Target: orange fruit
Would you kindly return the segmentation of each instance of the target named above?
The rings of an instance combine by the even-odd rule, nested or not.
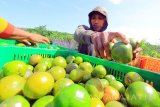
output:
[[[117,90],[111,86],[108,86],[104,88],[104,95],[102,99],[103,103],[105,104],[111,101],[116,100],[120,100],[120,93],[117,91],[119,90]]]

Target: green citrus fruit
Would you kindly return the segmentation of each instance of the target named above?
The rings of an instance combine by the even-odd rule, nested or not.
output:
[[[19,60],[15,60],[10,62],[9,62],[4,65],[2,69],[4,74],[4,76],[12,75],[13,74],[17,74],[21,76],[24,76],[25,75],[27,66],[25,62]]]
[[[109,102],[104,106],[107,107],[124,107],[126,106],[121,103],[117,101],[111,101]]]
[[[119,92],[124,94],[125,90],[125,88],[123,84],[120,82],[115,80],[110,82],[110,86],[111,86],[117,89]]]
[[[83,62],[83,58],[81,56],[77,56],[76,58],[75,56],[75,60],[73,62],[79,65],[79,64]]]
[[[133,38],[129,38],[131,46],[132,46],[132,50],[135,50],[137,47],[137,41]]]
[[[55,96],[54,101],[53,100],[54,106],[52,107],[90,107],[91,105],[91,99],[88,93],[85,89],[85,88],[77,84],[73,84],[64,88]]]
[[[100,79],[101,83],[102,83],[103,87],[104,88],[109,85],[109,84],[108,80],[104,79]]]
[[[146,83],[139,81],[135,81],[137,82],[134,82],[128,86],[125,92],[125,96],[127,101],[131,106],[140,107],[160,107],[160,98],[157,92],[153,87]]]
[[[85,87],[85,84],[83,83],[78,83],[78,85],[80,85],[84,87]]]
[[[33,71],[34,67],[32,65],[28,64],[27,65],[26,70],[28,70]]]
[[[70,72],[69,77],[70,79],[76,83],[77,83],[81,82],[84,75],[84,71],[78,68],[76,69],[74,69]]]
[[[47,64],[43,63],[38,63],[34,68],[34,72],[44,72],[48,70],[48,68]]]
[[[122,42],[117,42],[119,43],[115,43],[111,50],[111,57],[117,62],[125,64],[131,62],[133,57],[132,48],[133,47],[129,44],[126,44]]]
[[[26,82],[25,78],[22,77],[18,75],[11,75],[7,76],[1,79],[0,82],[0,100],[4,100],[15,95],[20,93],[24,87],[24,86]]]
[[[66,60],[68,64],[71,63],[73,63],[74,59],[75,61],[75,56],[70,55],[66,57]]]
[[[136,72],[129,72],[125,75],[124,80],[124,82],[127,86],[132,83],[136,81],[144,81],[144,79]]]
[[[25,47],[27,46],[23,43],[18,43],[14,45],[17,46]]]
[[[116,78],[112,75],[107,75],[103,78],[107,80],[108,80],[109,83],[114,80],[116,80]]]
[[[51,46],[46,47],[49,49],[55,49]]]
[[[66,68],[65,68],[67,73],[69,73],[74,69],[78,68],[78,65],[75,63],[71,63],[67,64]]]
[[[96,65],[94,69],[93,70],[92,75],[95,77],[100,78],[104,78],[104,77],[107,73],[107,72],[104,66],[102,65]]]
[[[60,66],[64,68],[67,66],[67,63],[64,57],[60,56],[58,56],[54,58],[52,65],[55,66]]]
[[[113,41],[112,43],[111,41],[109,45],[110,45],[110,51],[114,45]]]
[[[92,67],[91,63],[87,62],[83,62],[79,64],[79,68],[86,72],[87,73],[91,73],[93,71],[93,67]]]
[[[56,81],[65,77],[66,76],[66,72],[64,68],[60,66],[54,66],[49,70],[47,71],[50,72],[52,75],[55,81]]]
[[[70,79],[68,78],[63,78],[61,79],[56,81],[54,85],[53,94],[56,95],[56,93],[65,87],[70,85],[75,83]]]
[[[87,72],[84,72],[84,74],[82,78],[82,82],[84,83],[90,79],[92,78],[92,77],[91,73]]]
[[[27,78],[34,73],[33,72],[34,67],[32,65],[28,64],[27,65],[26,72],[24,76],[26,78]]]
[[[43,63],[41,64],[46,64],[47,65],[47,69],[50,69],[51,68],[53,59],[51,58],[42,58],[38,63],[38,64]]]
[[[26,72],[24,76],[23,77],[27,79],[29,76],[33,74],[34,73],[30,70],[26,70]]]
[[[0,102],[0,107],[30,107],[30,104],[27,100],[27,98],[26,100],[23,96],[19,95],[15,95],[17,96],[13,96],[5,100],[1,103]]]
[[[54,96],[50,95],[45,95],[47,96],[44,96],[40,98],[33,103],[32,107],[52,107],[53,106],[52,102],[53,104]]]
[[[103,86],[100,80],[101,79],[96,78],[92,78],[86,82],[85,85],[85,89],[87,90],[91,97],[95,97],[101,99],[103,97],[104,93]]]
[[[52,89],[54,85],[54,80],[51,74],[47,72],[38,72],[34,73],[30,76],[29,76],[23,89],[23,92],[24,96],[25,96],[30,99],[37,99],[43,96],[44,96],[49,93]]]
[[[103,103],[99,98],[94,97],[92,98],[91,99],[91,107],[105,107]]]
[[[29,60],[29,64],[33,65],[34,67],[42,58],[42,56],[38,54],[35,54],[31,56]]]
[[[69,78],[69,74],[66,74],[65,78]]]

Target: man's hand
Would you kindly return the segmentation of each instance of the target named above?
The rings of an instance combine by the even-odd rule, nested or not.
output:
[[[141,41],[137,41],[136,44],[136,48],[137,49],[133,50],[133,60],[135,60],[135,58],[139,55],[142,50],[142,48],[140,47],[138,47]]]
[[[23,42],[29,45],[31,45],[33,42],[33,44],[40,43],[50,43],[49,39],[48,38],[38,34],[30,33],[21,29],[17,28],[15,28],[13,34],[8,38],[10,39],[14,39],[18,41]]]
[[[125,37],[126,36],[118,32],[96,32],[96,33],[92,35],[91,40],[93,44],[95,49],[96,55],[105,59],[106,59],[110,60],[111,58],[110,48],[109,44],[112,40],[112,42],[116,42],[115,38],[117,38],[121,39],[121,41],[127,44],[129,43],[129,39]]]
[[[41,35],[37,34],[30,33],[28,37],[29,42],[36,43],[46,43],[44,44],[50,43],[49,39],[48,38]]]

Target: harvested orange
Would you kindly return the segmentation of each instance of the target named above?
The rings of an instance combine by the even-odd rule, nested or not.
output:
[[[103,103],[105,104],[111,101],[115,100],[119,100],[120,98],[120,93],[117,91],[119,90],[117,90],[111,86],[106,86],[108,87],[105,87],[104,91],[104,95],[102,99]]]

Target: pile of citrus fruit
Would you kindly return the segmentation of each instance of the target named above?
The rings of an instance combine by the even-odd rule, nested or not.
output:
[[[93,65],[89,62],[85,61],[81,56],[76,56],[70,55],[66,57],[61,56],[57,56],[53,58],[44,58],[38,54],[34,54],[29,58],[28,64],[20,60],[15,60],[8,62],[4,64],[0,73],[0,107],[128,107],[126,106],[133,107],[160,107],[160,97],[158,92],[153,87],[148,84],[144,82],[143,78],[137,73],[132,71],[127,73],[124,78],[124,83],[118,82],[114,76],[107,73],[107,69],[102,65]]]

